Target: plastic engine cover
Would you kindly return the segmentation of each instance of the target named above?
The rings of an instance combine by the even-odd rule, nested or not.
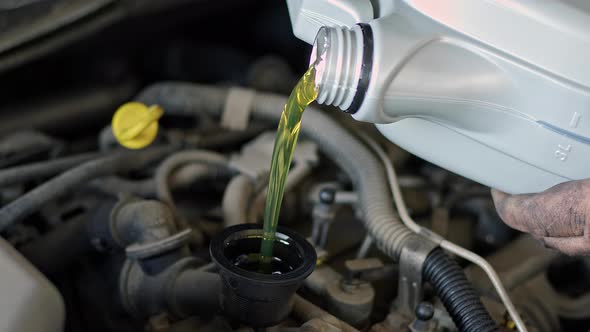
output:
[[[59,332],[63,331],[65,315],[64,303],[59,292],[51,283],[8,243],[0,237],[0,332]]]

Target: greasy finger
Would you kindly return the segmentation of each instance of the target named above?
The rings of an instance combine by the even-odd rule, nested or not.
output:
[[[554,238],[550,237],[543,240],[546,246],[556,249],[568,255],[576,256],[585,255],[590,255],[590,239],[581,235],[580,237],[564,238]]]
[[[501,218],[510,226],[518,230],[531,233],[538,236],[549,237],[572,237],[585,235],[586,219],[590,217],[590,181],[582,180],[559,184],[541,193],[535,194],[510,195],[494,190],[492,194],[496,208]]]

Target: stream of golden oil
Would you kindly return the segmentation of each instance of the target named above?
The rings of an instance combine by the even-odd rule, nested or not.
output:
[[[263,234],[263,238],[261,246],[260,257],[263,265],[267,264],[271,261],[273,254],[273,248],[281,204],[284,194],[285,186],[293,154],[297,141],[300,129],[302,116],[305,108],[317,98],[318,92],[315,81],[316,68],[313,64],[303,76],[292,91],[283,110],[278,127],[273,150],[264,217]]]

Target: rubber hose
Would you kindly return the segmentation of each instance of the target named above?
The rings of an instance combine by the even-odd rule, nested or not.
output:
[[[247,222],[246,217],[248,215],[248,211],[254,188],[252,181],[248,176],[240,174],[233,177],[227,186],[222,199],[222,207],[224,222],[224,226],[227,227]]]
[[[90,186],[104,193],[117,197],[121,192],[128,193],[145,198],[157,198],[156,182],[155,178],[148,178],[140,180],[130,180],[125,178],[114,176],[110,176],[97,179],[90,183]],[[218,175],[215,170],[211,170],[208,166],[201,164],[189,164],[179,167],[176,171],[171,174],[168,180],[170,189],[177,188],[182,188],[193,183],[194,181],[198,181],[208,177],[213,177]],[[164,189],[160,188],[161,193]]]
[[[175,214],[177,212],[169,185],[169,178],[172,172],[184,165],[191,164],[200,164],[204,166],[200,172],[203,177],[212,172],[216,172],[214,168],[209,168],[206,166],[213,166],[217,168],[228,168],[228,161],[226,157],[220,154],[202,150],[184,150],[171,155],[162,162],[158,167],[155,176],[157,198],[169,205]]]
[[[437,248],[430,253],[424,264],[423,275],[424,279],[430,283],[434,289],[458,328],[462,332],[492,332],[499,331],[497,326],[483,305],[479,297],[467,279],[463,270],[458,264],[441,249]]]
[[[201,137],[196,141],[196,145],[199,149],[212,150],[226,149],[233,147],[239,147],[244,143],[253,139],[265,131],[269,129],[268,126],[262,126],[253,124],[243,130],[232,130],[226,131],[216,134],[211,134]]]
[[[194,242],[199,243],[203,241],[203,232],[196,227],[191,227],[188,222],[183,216],[179,214],[169,185],[171,174],[180,167],[192,164],[202,165],[201,169],[197,171],[197,177],[203,177],[217,173],[219,169],[229,169],[227,157],[217,153],[201,150],[185,150],[173,154],[167,157],[158,167],[155,174],[156,194],[159,200],[167,204],[176,218],[176,224],[180,229],[193,228],[192,238]]]
[[[31,163],[7,168],[0,170],[0,187],[3,187],[15,184],[23,183],[29,181],[51,176],[64,171],[87,161],[98,158],[102,155],[98,153],[86,153],[84,154],[74,155],[47,161]]]
[[[362,213],[365,226],[379,248],[394,259],[398,259],[401,251],[407,240],[416,235],[401,223],[394,210],[384,170],[378,159],[356,138],[320,110],[312,106],[306,109],[301,130],[302,134],[317,143],[322,152],[326,155],[349,175],[359,196],[358,206]],[[223,109],[228,90],[224,88],[209,87],[194,84],[169,82],[155,84],[142,91],[137,99],[145,103],[162,105],[168,114],[189,115],[204,112],[219,116]],[[263,120],[278,122],[286,97],[267,93],[257,92],[253,102],[252,109],[253,117]]]
[[[228,92],[228,88],[221,88],[217,87],[178,82],[163,82],[153,84],[142,90],[135,100],[149,105],[156,104],[162,107],[167,114],[190,116],[198,116],[203,112],[219,115],[223,109]]]
[[[0,209],[0,231],[4,230],[11,225],[29,216],[35,212],[46,203],[64,194],[78,186],[90,180],[100,177],[143,167],[152,162],[163,157],[173,151],[175,148],[167,147],[160,147],[131,152],[123,152],[113,155],[86,162],[53,178],[30,191]]]

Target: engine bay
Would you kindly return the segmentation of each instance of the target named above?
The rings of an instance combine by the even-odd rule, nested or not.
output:
[[[281,1],[97,1],[16,1],[0,10],[5,29],[0,46],[0,83],[6,95],[0,115],[0,286],[0,331],[244,331],[468,331],[480,318],[459,318],[468,298],[478,298],[501,331],[517,330],[517,324],[495,282],[501,283],[528,331],[587,331],[590,324],[590,260],[562,255],[505,225],[496,213],[489,189],[418,158],[385,140],[371,124],[356,122],[345,114],[313,105],[303,115],[300,138],[291,163],[280,213],[273,273],[262,278],[246,268],[250,247],[258,248],[276,127],[288,94],[307,67],[311,48],[293,37],[286,4]],[[149,147],[133,150],[122,147],[113,134],[110,120],[119,106],[131,101],[163,108],[156,139]],[[491,281],[484,271],[457,252],[484,257],[499,278]]]

